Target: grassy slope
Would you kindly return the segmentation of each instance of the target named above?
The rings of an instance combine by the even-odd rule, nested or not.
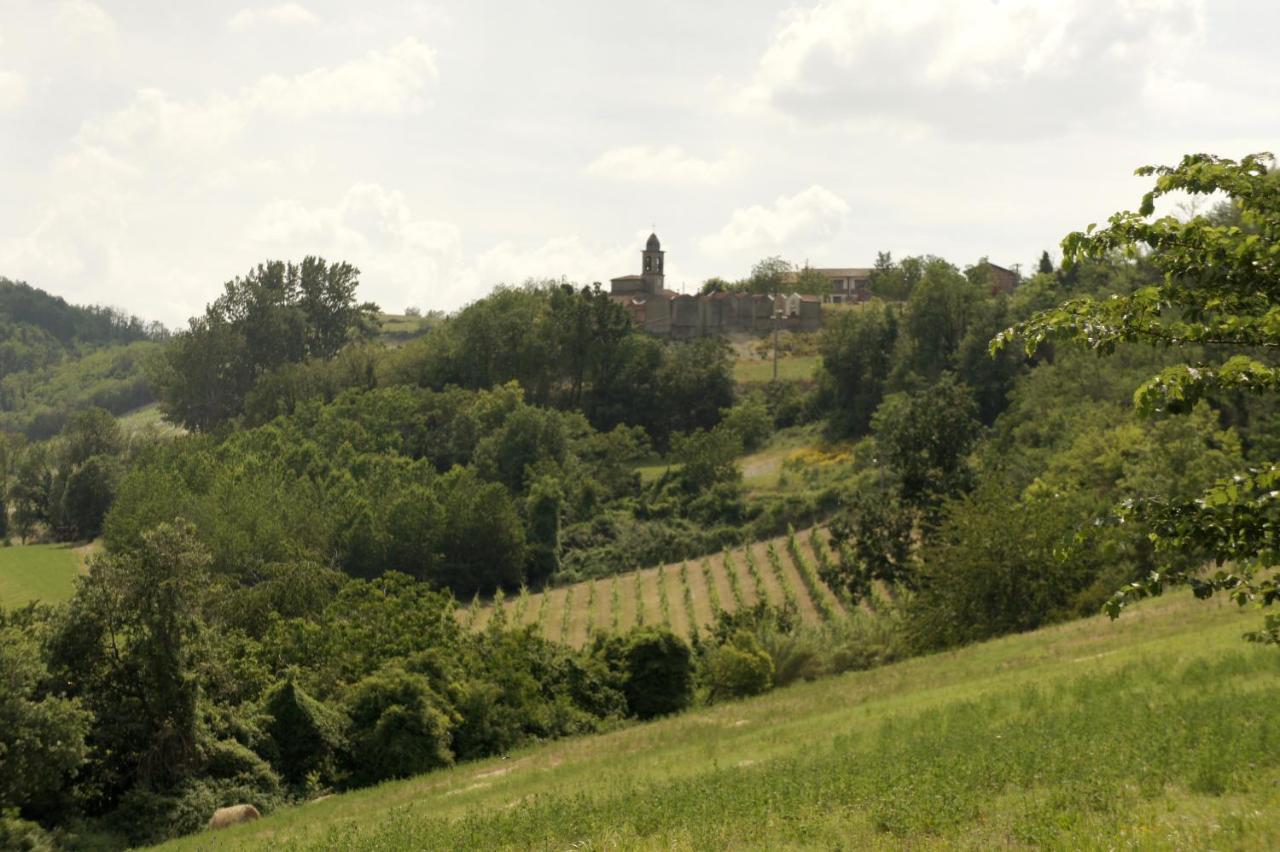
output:
[[[41,544],[0,548],[0,607],[13,608],[34,601],[56,603],[68,599],[74,591],[73,581],[83,568],[81,549],[69,544]]]
[[[1240,632],[1257,624],[1258,615],[1220,602],[1198,603],[1181,594],[1149,602],[1114,624],[1095,618],[870,671],[841,676],[602,735],[563,741],[281,811],[253,824],[172,844],[185,849],[317,848],[372,849],[469,848],[892,848],[911,847],[1200,848],[1280,848],[1280,653],[1240,642]]]

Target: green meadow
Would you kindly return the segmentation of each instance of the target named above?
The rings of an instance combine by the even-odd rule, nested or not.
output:
[[[554,849],[863,848],[1275,849],[1280,839],[1280,653],[1242,642],[1240,635],[1260,622],[1258,612],[1175,594],[1144,603],[1115,623],[1096,617],[863,672],[847,674],[592,737],[570,739],[278,811],[253,824],[173,841],[173,849]]]
[[[14,608],[35,601],[57,603],[70,598],[74,590],[74,578],[80,573],[83,562],[80,552],[72,544],[40,544],[0,548],[0,608]]]
[[[771,359],[744,359],[735,360],[733,371],[735,381],[740,384],[754,384],[767,383],[773,379],[773,363]],[[778,364],[778,380],[811,380],[820,362],[820,356],[814,355],[780,357]]]

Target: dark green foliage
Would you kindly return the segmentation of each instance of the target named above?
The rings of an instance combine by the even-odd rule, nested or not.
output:
[[[735,483],[741,479],[741,473],[736,460],[742,455],[743,445],[741,435],[727,427],[723,426],[707,431],[699,429],[687,435],[675,436],[672,454],[675,461],[682,465],[678,478],[688,493],[697,494],[723,483]]]
[[[332,359],[347,343],[368,338],[375,332],[376,305],[356,303],[358,270],[346,263],[329,264],[321,258],[307,257],[299,264],[270,261],[225,284],[224,294],[208,307],[203,316],[192,319],[188,329],[176,335],[155,366],[152,380],[168,418],[194,430],[209,430],[241,414],[257,379],[282,367],[309,359]]]
[[[348,721],[339,713],[306,694],[290,676],[279,683],[265,695],[262,706],[266,719],[263,724],[263,733],[269,738],[264,751],[282,778],[296,788],[306,784],[313,779],[319,783],[331,783],[335,780],[336,760],[345,747]]]
[[[692,651],[686,642],[664,627],[644,627],[620,636],[599,637],[593,648],[593,655],[604,661],[619,680],[629,714],[644,719],[675,713],[686,708],[692,702],[694,665]]]
[[[979,434],[980,426],[969,388],[945,376],[931,387],[914,393],[890,395],[877,410],[872,425],[884,462],[896,476],[903,501],[912,506],[927,506],[946,496],[961,492],[970,485],[972,474],[966,458]]]
[[[739,436],[743,451],[753,452],[761,448],[774,431],[773,417],[763,394],[756,392],[741,399],[733,406],[722,411],[721,427]]]
[[[1054,271],[1053,263],[1047,250],[1044,250],[1038,262],[1037,268],[1037,272],[1043,274],[1052,274]]]
[[[453,763],[450,728],[456,723],[446,702],[434,693],[426,677],[390,667],[365,678],[353,686],[346,700],[346,709],[350,719],[350,757],[352,782],[363,785],[391,778],[401,778]]]
[[[1077,541],[1076,534],[1093,521],[1088,505],[1078,498],[1051,496],[1023,500],[1003,482],[991,481],[980,486],[973,494],[955,499],[946,506],[945,520],[924,550],[919,589],[908,604],[909,628],[913,644],[920,649],[940,648],[1031,629],[1071,614],[1076,596],[1092,583],[1101,567],[1095,541]]]
[[[95,717],[89,736],[98,756],[85,772],[109,799],[133,783],[159,787],[178,784],[200,766],[196,657],[204,626],[199,613],[200,601],[207,591],[209,558],[189,525],[163,525],[143,536],[138,549],[99,557],[77,592],[51,641],[50,667],[53,680],[82,701]]]
[[[65,538],[76,539],[94,539],[100,534],[105,517],[114,497],[118,476],[116,460],[106,456],[92,456],[73,470],[67,478],[62,496],[60,523]]]
[[[866,431],[872,415],[882,400],[892,367],[892,356],[899,332],[897,309],[880,305],[871,305],[859,311],[840,316],[830,323],[822,338],[821,347],[823,375],[832,410],[831,421],[833,431],[843,435],[856,435]]]
[[[47,676],[37,643],[19,627],[6,627],[0,622],[0,730],[0,810],[45,804],[46,798],[57,794],[87,757],[85,738],[91,718],[78,700],[49,693],[44,686]]]
[[[525,581],[526,533],[510,495],[500,484],[483,482],[467,469],[456,469],[443,480],[444,493],[443,508],[446,520],[442,535],[441,546],[445,556],[436,577],[438,582],[464,598],[475,591],[502,587],[514,589]]]
[[[901,502],[896,494],[861,490],[853,493],[839,515],[832,522],[830,547],[837,555],[837,560],[826,563],[821,579],[831,587],[843,590],[856,603],[871,594],[875,582],[884,583],[892,589],[899,587],[914,589],[917,583],[917,566],[912,554],[912,535],[915,524],[915,513]]]

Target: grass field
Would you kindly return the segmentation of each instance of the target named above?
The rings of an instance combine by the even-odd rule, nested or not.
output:
[[[67,544],[40,544],[0,548],[0,607],[13,608],[35,601],[53,604],[68,599],[74,591],[73,580],[82,570],[86,548]]]
[[[1113,623],[1098,617],[868,671],[843,675],[600,735],[571,739],[283,810],[253,824],[170,844],[177,849],[681,849],[864,848],[1275,849],[1280,841],[1280,652],[1242,643],[1241,631],[1258,626],[1259,614],[1218,600],[1202,604],[1181,593],[1147,602]]]
[[[708,557],[641,570],[540,592],[506,597],[502,604],[509,625],[537,625],[545,637],[581,648],[595,630],[628,629],[639,624],[666,625],[686,637],[713,621],[717,610],[733,611],[763,599],[777,605],[793,599],[803,619],[813,624],[844,614],[844,606],[815,576],[820,555],[809,530],[796,533],[794,552],[784,537]],[[474,614],[469,608],[459,609],[458,618],[479,630],[493,617],[494,604],[483,603]]]
[[[136,409],[118,417],[117,421],[121,427],[127,434],[131,434],[150,429],[158,432],[163,435],[175,435],[185,433],[185,428],[169,423],[163,419],[158,402],[149,405]]]
[[[767,383],[773,379],[773,364],[771,360],[740,358],[734,362],[734,380],[740,384],[750,384]],[[778,379],[783,380],[804,380],[811,379],[819,364],[820,356],[814,355],[780,357],[778,365]]]

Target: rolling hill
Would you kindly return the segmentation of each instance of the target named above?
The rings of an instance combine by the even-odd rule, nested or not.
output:
[[[1149,601],[1113,624],[1100,616],[867,671],[843,675],[596,736],[563,741],[282,810],[254,824],[170,842],[169,849],[676,848],[1277,848],[1280,830],[1280,654],[1239,640],[1258,616],[1225,602],[1200,603],[1181,593]]]

